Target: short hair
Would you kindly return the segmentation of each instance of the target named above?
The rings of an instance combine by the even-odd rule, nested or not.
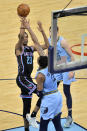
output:
[[[20,40],[20,34],[19,32],[18,37]],[[24,34],[26,34],[28,37],[28,35],[25,31]]]
[[[38,63],[41,68],[46,68],[48,65],[48,57],[46,56],[40,56],[38,59]]]
[[[59,27],[57,25],[57,31],[59,31]],[[49,30],[51,30],[51,26],[50,25]]]

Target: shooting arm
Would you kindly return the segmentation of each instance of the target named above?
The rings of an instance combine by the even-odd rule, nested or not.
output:
[[[23,40],[23,38],[25,30],[22,23],[21,22],[20,32],[18,37],[19,37],[18,43],[16,44],[15,49],[16,53],[19,54],[17,52],[22,50]]]
[[[35,52],[37,49],[38,54],[42,56],[44,56],[45,55],[43,50],[39,43],[37,38],[33,31],[32,30],[30,26],[29,20],[28,22],[26,18],[25,18],[23,22],[24,27],[28,30],[29,33],[34,44],[34,48],[33,46]]]

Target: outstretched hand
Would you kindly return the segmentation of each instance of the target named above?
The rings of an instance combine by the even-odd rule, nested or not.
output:
[[[24,17],[21,18],[21,23],[22,23],[24,28],[27,29],[30,27],[30,20],[28,20]]]

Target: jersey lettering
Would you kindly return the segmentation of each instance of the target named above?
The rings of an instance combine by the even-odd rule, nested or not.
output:
[[[54,76],[54,75],[51,74],[51,77],[53,81],[53,83],[56,79]]]
[[[53,82],[56,80],[55,76],[51,74],[50,75],[49,71],[47,75],[49,78],[50,76]]]
[[[61,60],[61,57],[58,50],[57,52],[57,61]]]

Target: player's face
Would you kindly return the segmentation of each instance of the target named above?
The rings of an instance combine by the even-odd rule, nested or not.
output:
[[[28,42],[28,35],[26,34],[24,34],[24,38],[23,45],[26,46]]]

